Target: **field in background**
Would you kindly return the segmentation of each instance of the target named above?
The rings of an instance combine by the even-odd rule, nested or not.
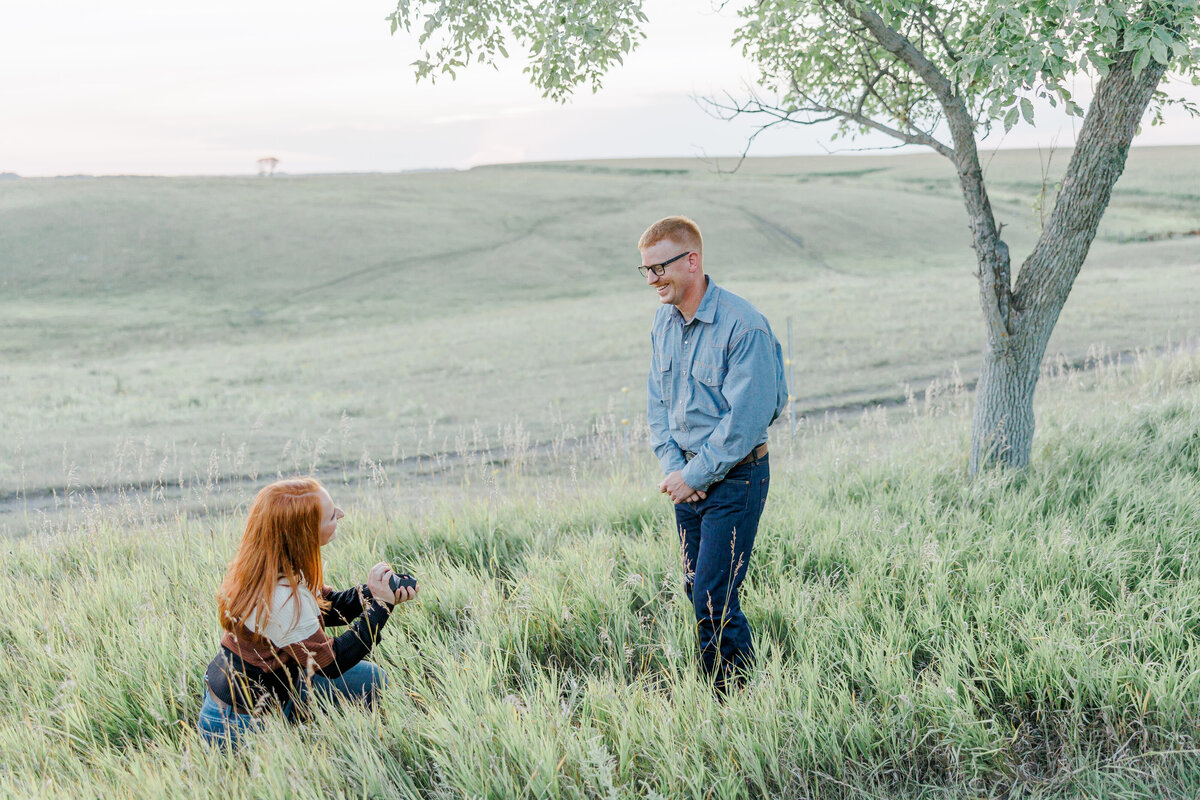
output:
[[[73,531],[9,543],[0,576],[7,612],[0,620],[0,796],[60,798],[541,798],[956,798],[1013,797],[1193,798],[1200,795],[1200,433],[1200,355],[1190,351],[1116,368],[1112,362],[1048,377],[1037,399],[1041,424],[1035,465],[1026,472],[965,481],[962,466],[971,396],[960,385],[924,402],[815,423],[796,444],[773,442],[771,491],[742,600],[756,633],[760,667],[747,691],[720,705],[694,674],[692,611],[686,599],[669,505],[647,489],[648,456],[623,454],[620,434],[604,439],[605,459],[564,465],[556,474],[530,480],[516,467],[471,466],[459,477],[471,496],[415,514],[394,485],[331,487],[350,512],[339,538],[325,552],[330,582],[352,584],[381,556],[418,573],[425,587],[418,601],[397,611],[374,657],[390,674],[383,717],[349,710],[292,727],[273,719],[234,756],[209,749],[194,733],[203,670],[218,641],[212,597],[241,531],[240,513],[146,523],[135,500],[93,510]]]
[[[17,180],[0,184],[0,526],[10,534],[30,529],[45,512],[91,497],[106,502],[120,487],[138,483],[178,492],[180,487],[314,469],[369,478],[373,464],[411,473],[413,457],[554,445],[641,417],[651,315],[657,302],[636,273],[635,239],[649,221],[676,211],[693,215],[706,231],[706,267],[718,282],[747,296],[768,314],[782,340],[792,319],[797,378],[792,389],[797,416],[819,416],[823,409],[894,398],[956,373],[969,382],[977,367],[982,336],[965,214],[949,167],[937,156],[752,159],[732,176],[696,160],[572,163],[481,168],[461,173],[252,178],[134,178]],[[1134,149],[1092,253],[1049,346],[1076,361],[1100,344],[1112,351],[1158,347],[1200,332],[1200,238],[1200,183],[1200,148]],[[988,161],[988,181],[1016,261],[1027,251],[1038,231],[1034,204],[1044,182],[1037,152],[1003,152]],[[1058,152],[1047,180],[1051,187],[1069,154]]]
[[[756,160],[731,177],[693,161],[550,164],[414,175],[201,179],[17,180],[0,187],[0,529],[11,536],[1,558],[0,797],[94,798],[365,797],[763,798],[1200,797],[1200,355],[1191,344],[1200,328],[1200,239],[1200,149],[1136,150],[1051,346],[1054,357],[1037,399],[1039,427],[1031,470],[965,480],[971,391],[981,335],[963,210],[946,167],[931,156]],[[796,430],[772,429],[772,487],[743,597],[761,656],[750,689],[721,706],[694,673],[694,635],[668,503],[657,493],[641,417],[649,319],[657,302],[636,276],[634,240],[649,220],[683,210],[705,226],[709,272],[765,309],[783,339],[791,317],[796,348]],[[320,471],[349,517],[326,557],[330,582],[352,584],[381,556],[421,576],[421,599],[397,613],[374,657],[391,675],[383,716],[347,711],[293,727],[272,721],[235,756],[205,748],[194,733],[204,667],[217,644],[213,595],[244,524],[244,504],[268,475]],[[1032,203],[1043,182],[1035,153],[1000,153],[988,166],[994,198],[1018,259],[1037,231]],[[839,414],[822,410],[897,398],[902,401]]]

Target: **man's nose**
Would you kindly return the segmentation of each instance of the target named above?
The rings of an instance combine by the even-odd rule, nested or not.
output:
[[[648,285],[653,285],[657,283],[660,277],[661,276],[657,275],[653,269],[649,269],[651,270],[647,270],[646,279]]]

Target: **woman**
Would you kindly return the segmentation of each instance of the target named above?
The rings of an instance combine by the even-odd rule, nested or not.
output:
[[[377,642],[395,604],[416,597],[416,587],[390,588],[391,567],[381,562],[369,569],[366,584],[339,592],[324,584],[320,548],[334,539],[342,513],[320,482],[310,478],[276,481],[257,493],[239,548],[218,591],[218,613],[224,633],[218,653],[205,672],[206,690],[197,725],[206,741],[236,743],[239,734],[270,708],[278,708],[291,721],[315,694],[335,703],[347,698],[373,708],[386,677],[380,668],[364,659]],[[334,639],[325,634],[325,626],[350,625],[349,629]]]

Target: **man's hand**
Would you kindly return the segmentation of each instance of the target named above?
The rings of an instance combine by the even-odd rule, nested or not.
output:
[[[707,495],[704,491],[694,490],[683,481],[681,471],[676,471],[669,474],[659,485],[659,492],[667,493],[675,504],[687,502],[694,502],[705,499]]]

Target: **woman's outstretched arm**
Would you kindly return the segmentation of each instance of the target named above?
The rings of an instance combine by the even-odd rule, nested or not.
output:
[[[323,614],[323,625],[329,627],[339,627],[348,625],[362,614],[364,609],[364,598],[371,598],[371,593],[365,583],[339,591],[335,591],[329,586],[322,596],[329,602],[330,606]]]
[[[304,670],[330,678],[335,678],[364,659],[379,641],[381,632],[391,613],[392,606],[371,597],[366,603],[362,613],[351,623],[348,630],[336,637],[330,637],[321,630],[304,640],[283,648]]]

